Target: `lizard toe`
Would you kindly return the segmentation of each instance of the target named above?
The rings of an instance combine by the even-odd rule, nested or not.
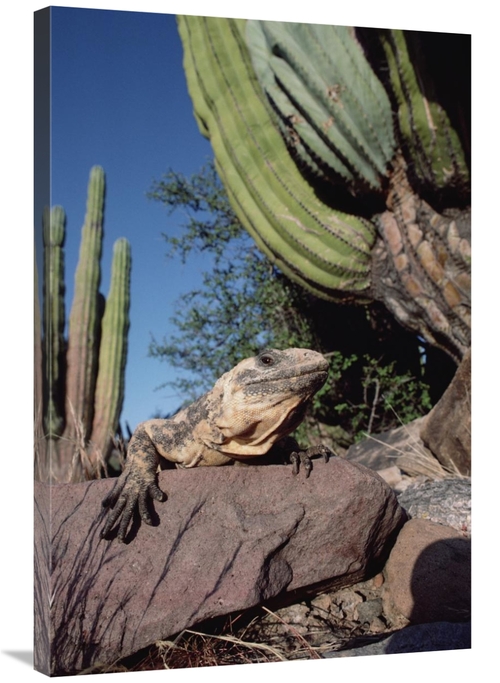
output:
[[[165,493],[154,483],[153,483],[149,485],[148,490],[149,495],[156,500],[160,502],[164,501],[166,497]]]

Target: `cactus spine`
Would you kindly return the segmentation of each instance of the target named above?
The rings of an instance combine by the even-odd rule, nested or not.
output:
[[[95,165],[90,173],[85,221],[83,225],[79,259],[75,275],[75,288],[69,323],[68,342],[64,341],[64,289],[63,248],[65,233],[65,214],[59,206],[44,214],[44,269],[43,342],[44,424],[45,434],[51,446],[46,451],[51,462],[36,462],[39,478],[63,481],[96,477],[110,450],[111,439],[116,432],[124,394],[124,376],[126,364],[131,260],[129,243],[123,237],[115,242],[109,298],[103,315],[103,297],[99,292],[104,210],[105,178],[103,169]]]

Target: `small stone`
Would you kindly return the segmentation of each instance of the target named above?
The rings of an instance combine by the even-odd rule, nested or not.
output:
[[[331,597],[327,594],[322,594],[315,597],[311,602],[311,606],[320,612],[325,614],[329,612],[331,608],[332,604]]]
[[[300,603],[301,604],[292,605],[288,607],[278,610],[279,615],[286,623],[291,624],[297,625],[302,624],[306,621],[310,611],[309,607],[304,604]]]
[[[332,603],[331,607],[330,608],[330,617],[333,619],[341,619],[345,616],[342,610],[338,604]]]
[[[341,609],[344,617],[352,621],[358,621],[358,617],[357,606],[363,602],[363,597],[356,592],[351,590],[343,590],[334,595],[334,599]]]
[[[358,617],[360,622],[364,624],[366,623],[370,623],[376,618],[381,616],[383,612],[383,606],[382,601],[380,598],[364,601],[357,606]]]
[[[381,618],[377,617],[375,617],[370,623],[369,628],[370,632],[375,633],[382,633],[386,631],[387,631],[387,627],[385,623],[383,622]]]

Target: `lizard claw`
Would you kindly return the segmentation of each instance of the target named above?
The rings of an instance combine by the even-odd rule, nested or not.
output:
[[[298,475],[301,465],[305,472],[305,477],[308,478],[312,469],[312,462],[310,457],[306,451],[301,451],[297,452],[292,452],[289,457],[293,467],[292,471],[294,475]]]
[[[323,445],[309,447],[306,451],[293,451],[289,457],[293,467],[293,474],[297,475],[299,472],[301,464],[304,469],[306,478],[308,478],[312,470],[312,459],[314,456],[321,455],[325,463],[327,463],[332,453],[329,448]]]
[[[319,455],[323,456],[323,460],[326,464],[329,460],[329,459],[333,454],[331,450],[325,445],[322,444],[320,445],[310,447],[307,451],[308,456],[311,457]]]

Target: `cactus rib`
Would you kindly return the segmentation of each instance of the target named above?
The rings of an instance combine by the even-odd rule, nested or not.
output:
[[[249,21],[246,30],[247,41],[256,73],[277,114],[281,129],[286,136],[291,127],[295,136],[288,134],[298,151],[303,163],[312,167],[318,165],[331,181],[336,182],[335,174],[339,173],[350,188],[359,192],[364,185],[380,190],[395,148],[390,101],[382,86],[369,66],[352,30],[342,27],[266,21]]]

